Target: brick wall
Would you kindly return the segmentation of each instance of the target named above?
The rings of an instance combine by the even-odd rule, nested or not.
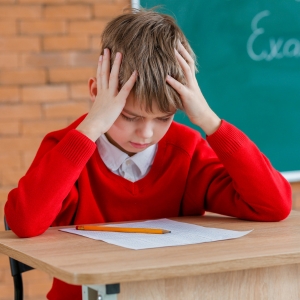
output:
[[[95,74],[95,67],[99,53],[101,31],[110,18],[120,13],[122,9],[130,4],[130,0],[0,0],[0,230],[3,230],[3,207],[9,190],[16,186],[18,180],[28,168],[42,138],[46,133],[63,127],[88,110],[88,101],[87,78]],[[24,274],[24,281],[25,299],[35,300],[44,299],[53,279],[46,274],[35,270]],[[8,258],[0,254],[0,300],[12,299],[13,287],[9,269]],[[300,210],[300,183],[295,183],[293,187],[294,208]]]
[[[18,180],[28,168],[43,136],[50,131],[62,128],[88,110],[89,104],[87,81],[89,77],[95,75],[100,46],[100,35],[106,23],[113,17],[121,13],[122,9],[130,5],[130,0],[0,0],[0,230],[3,230],[3,207],[9,190],[16,186]],[[49,290],[52,280],[47,274],[35,270],[24,274],[24,281],[25,299],[36,300],[45,298],[45,294]],[[0,300],[13,299],[13,287],[7,257],[0,255]]]

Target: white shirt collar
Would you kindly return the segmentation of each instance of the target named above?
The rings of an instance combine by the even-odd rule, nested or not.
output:
[[[109,142],[104,133],[96,142],[98,149],[98,151],[104,163],[109,169],[115,173],[117,173],[120,168],[125,161],[130,160],[138,167],[140,174],[133,176],[136,177],[140,177],[136,180],[140,179],[146,175],[153,162],[157,149],[157,143],[151,146],[142,151],[137,153],[131,157],[125,153]]]

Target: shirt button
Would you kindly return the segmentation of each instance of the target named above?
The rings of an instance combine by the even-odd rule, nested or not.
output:
[[[128,166],[131,164],[131,160],[127,160],[126,163],[127,167]]]

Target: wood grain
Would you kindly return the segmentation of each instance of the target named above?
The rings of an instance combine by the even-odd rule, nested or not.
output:
[[[300,300],[300,264],[275,267],[264,268],[209,274],[192,277],[183,277],[168,279],[138,282],[121,283],[121,291],[118,300],[173,300],[190,299],[229,300],[280,300],[284,299],[295,300]]]
[[[20,239],[10,232],[0,232],[0,252],[10,256],[69,283],[78,284],[101,284],[118,282],[125,283],[140,281],[150,281],[162,279],[170,280],[175,278],[200,276],[206,274],[263,268],[269,268],[300,263],[300,212],[292,212],[288,218],[281,222],[268,223],[243,221],[231,218],[210,214],[204,217],[193,217],[175,218],[175,220],[206,226],[227,229],[244,230],[255,229],[251,233],[240,239],[192,245],[142,250],[137,251],[116,246],[59,231],[58,228],[51,228],[42,235],[37,237],[26,239]]]

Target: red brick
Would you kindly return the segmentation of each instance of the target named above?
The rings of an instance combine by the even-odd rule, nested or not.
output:
[[[90,19],[92,15],[90,5],[76,4],[72,4],[74,5],[56,5],[46,6],[43,11],[44,15],[45,18],[58,19]]]
[[[85,84],[72,84],[71,87],[71,99],[89,99],[89,92],[88,85],[87,83]]]
[[[18,0],[19,3],[26,4],[54,4],[64,3],[67,1],[65,0]]]
[[[9,121],[13,120],[40,119],[42,115],[41,114],[41,106],[36,104],[31,104],[27,105],[23,104],[23,105],[18,104],[16,105],[1,105],[0,108],[0,121],[9,120]]]
[[[0,4],[12,4],[16,2],[16,0],[0,0]]]
[[[44,85],[42,86],[31,86],[23,87],[21,90],[21,100],[24,102],[46,102],[61,101],[68,100],[68,89],[67,85]]]
[[[73,66],[91,66],[95,68],[97,68],[97,65],[100,53],[96,51],[92,52],[74,52],[70,53],[70,59],[69,57],[70,65]]]
[[[5,277],[7,278],[5,284],[4,282],[5,286],[7,283],[10,284],[11,284],[11,278],[12,280],[11,274],[9,277],[8,275],[10,271],[10,270],[11,269],[7,268],[6,272],[8,272]],[[4,211],[3,213],[4,207],[4,202],[2,205],[0,202],[0,208],[2,211],[0,213],[0,219],[3,220],[4,218]],[[0,222],[0,231],[4,231],[5,230],[4,228],[4,224],[1,224]],[[4,300],[8,300],[10,299],[1,298],[1,300],[3,299]],[[2,267],[1,265],[0,268]],[[9,280],[7,279],[10,278]]]
[[[0,254],[0,265],[4,265],[3,266],[7,263],[5,262],[9,262],[7,260],[7,256],[3,254]],[[0,194],[1,196],[2,189],[1,187],[0,190]],[[0,201],[1,203],[1,198]]]
[[[0,29],[1,35],[13,35],[17,33],[17,25],[16,21],[0,21]]]
[[[46,74],[45,70],[39,69],[26,69],[22,70],[18,70],[14,71],[8,70],[4,71],[0,71],[0,84],[42,84],[46,83]]]
[[[7,138],[9,137],[5,137],[1,139],[0,155],[1,154],[5,154],[11,151],[31,151],[36,152],[41,142],[41,138],[39,137],[29,137],[31,138],[25,137],[13,137]]]
[[[61,34],[66,33],[67,27],[67,25],[65,21],[46,21],[42,20],[44,21],[22,21],[20,24],[20,32],[23,34],[41,34],[45,35],[50,34]]]
[[[13,299],[13,296],[12,295],[14,294],[13,281],[12,281],[10,285],[6,286],[8,285],[0,285],[0,290],[1,300],[6,300]],[[8,270],[9,272],[11,271],[9,270]],[[11,280],[13,280],[12,278]]]
[[[116,0],[86,0],[83,2],[88,3],[97,3],[112,4],[116,2]],[[66,2],[71,3],[78,3],[78,0],[66,0]],[[131,1],[129,0],[128,0],[126,1]]]
[[[0,52],[25,52],[23,51],[30,52],[28,51],[35,52],[39,52],[41,49],[41,45],[39,37],[8,37],[4,38],[0,38]]]
[[[123,7],[131,7],[131,0],[114,0],[114,3],[121,5],[121,4],[125,6]]]
[[[295,198],[293,199],[292,208],[294,210],[300,210],[300,197]]]
[[[292,191],[292,199],[293,197],[292,209],[296,210],[300,210],[300,182],[293,182],[295,183],[291,183]]]
[[[18,102],[20,99],[19,88],[14,86],[9,87],[7,86],[0,86],[0,103],[9,102]]]
[[[82,102],[72,102],[57,104],[47,104],[44,106],[45,114],[47,118],[57,118],[74,117],[78,117],[87,112],[88,110],[88,103],[89,102],[86,101]]]
[[[130,2],[126,0],[0,0],[0,35],[2,39],[0,43],[0,105],[2,110],[3,104],[18,105],[21,100],[21,87],[29,88],[29,85],[45,85],[48,71],[52,74],[51,70],[56,68],[61,69],[65,68],[71,70],[59,74],[70,77],[64,82],[71,82],[69,93],[74,95],[73,99],[82,105],[82,110],[68,105],[63,105],[61,109],[69,110],[73,109],[74,113],[67,113],[71,116],[56,118],[46,118],[46,114],[36,118],[32,116],[23,120],[12,113],[13,119],[0,120],[0,175],[2,183],[11,184],[15,183],[20,175],[10,173],[10,177],[3,178],[3,172],[17,170],[27,170],[40,144],[43,132],[52,130],[52,126],[64,127],[63,123],[70,122],[86,111],[86,106],[90,103],[86,87],[88,78],[96,75],[96,68],[100,47],[100,27],[88,27],[102,24],[114,15],[113,7],[117,7],[120,3],[126,7]],[[69,35],[74,36],[79,34],[89,38],[89,46],[83,50],[56,50],[52,52],[42,52],[42,37]],[[24,282],[25,300],[38,300],[45,299],[45,295],[51,284],[51,278],[43,274],[32,271],[24,274]],[[0,258],[0,300],[12,300],[13,288],[7,257]],[[8,193],[12,186],[1,186],[0,191],[0,220],[3,220],[3,208]],[[112,4],[107,8],[108,16],[102,16],[97,20],[93,18],[94,4],[98,5],[98,12],[95,6],[95,11],[99,16],[103,13],[99,10],[100,4]],[[42,101],[30,104],[48,108],[49,104],[61,104],[57,102],[45,104],[37,91],[34,95],[41,98],[34,101]],[[36,69],[44,72],[38,77],[24,71]],[[20,78],[20,73],[6,73],[10,76],[3,76],[3,71],[20,71],[24,78]],[[58,112],[53,108],[48,111],[54,115],[62,114],[62,110]],[[27,110],[28,102],[34,99],[27,99],[23,104],[25,113]],[[72,9],[63,10],[64,4],[74,5]],[[22,38],[38,38],[38,43],[31,41]],[[61,28],[61,23],[66,23],[68,28]],[[85,22],[80,23],[79,21],[91,20],[91,23]],[[0,230],[3,229],[3,224],[0,222]],[[86,71],[89,66],[94,70]],[[56,4],[62,4],[58,10]],[[91,43],[96,51],[91,50]],[[56,82],[61,86],[60,80]],[[58,23],[50,23],[54,20]],[[80,71],[78,67],[84,67]],[[6,83],[1,82],[5,78]],[[62,100],[65,104],[68,100]]]
[[[3,5],[1,6],[0,7],[0,18],[5,19],[32,19],[41,18],[42,14],[42,10],[40,5]]]
[[[28,170],[28,169],[33,161],[36,154],[36,151],[23,151],[22,154],[21,158],[22,160],[22,167],[27,170]]]
[[[17,68],[18,66],[18,55],[16,54],[12,54],[6,53],[4,54],[0,54],[0,70],[1,68],[6,69],[10,69]]]
[[[9,262],[9,260],[7,256],[1,254],[0,259],[0,285],[11,284],[12,278],[10,271]],[[5,203],[7,201],[2,201],[4,202],[0,202],[1,212],[1,216],[0,214],[1,220],[3,220],[4,216],[3,212]],[[4,224],[3,224],[2,229],[3,231],[4,229]],[[4,222],[1,222],[0,224],[2,223]],[[1,298],[0,298],[1,300],[3,299]]]
[[[35,269],[36,270],[32,270],[32,272],[25,273],[23,274],[24,278],[24,284],[30,283],[30,281],[38,281],[42,279],[43,280],[47,280],[51,279],[52,281],[52,276],[51,276],[48,274],[39,270]]]
[[[22,128],[21,130],[23,135],[30,136],[38,136],[42,137],[46,135],[47,133],[67,127],[68,123],[67,120],[63,119],[65,120],[51,120],[33,121],[23,122],[22,124]]]
[[[6,202],[8,193],[10,192],[10,189],[8,188],[0,187],[0,202]],[[1,259],[1,264],[2,262],[2,257]],[[0,253],[0,257],[2,256]]]
[[[106,21],[94,20],[90,21],[71,21],[70,24],[69,30],[71,34],[84,34],[88,35],[95,34],[99,34],[99,36],[100,36],[105,27],[107,23]]]
[[[89,49],[89,38],[86,36],[57,36],[53,37],[44,37],[43,42],[43,49],[47,51],[60,50],[82,50]]]
[[[0,121],[0,136],[7,136],[14,135],[18,135],[20,131],[19,128],[19,122],[15,121]],[[1,166],[1,162],[0,164]]]
[[[23,67],[54,67],[58,66],[60,67],[69,65],[70,55],[69,53],[61,53],[57,52],[51,53],[43,52],[45,53],[35,53],[37,54],[30,53],[22,54],[20,60],[20,66]]]
[[[101,45],[101,37],[99,36],[92,36],[91,39],[91,50],[99,51],[100,53]]]
[[[49,70],[49,74],[50,82],[56,83],[71,82],[87,82],[89,78],[96,75],[96,69],[92,68],[54,68]]]
[[[25,275],[27,276],[23,276],[24,280],[24,292],[25,290],[24,296],[29,298],[26,299],[32,299],[36,297],[40,297],[36,299],[45,299],[45,296],[49,291],[52,285],[52,277],[45,273],[38,270],[33,270],[24,274]]]
[[[112,18],[117,16],[123,13],[124,8],[126,8],[126,4],[125,6],[124,3],[110,4],[103,4],[99,3],[101,4],[95,4],[94,7],[94,16],[97,18]]]
[[[21,158],[19,154],[20,153],[14,152],[16,153],[12,152],[12,153],[0,155],[0,160],[1,170],[5,170],[5,171],[10,169],[20,169],[21,167]]]
[[[26,170],[8,170],[2,173],[2,182],[1,182],[3,186],[17,186],[18,184],[18,182],[22,176],[24,176],[26,172]]]

